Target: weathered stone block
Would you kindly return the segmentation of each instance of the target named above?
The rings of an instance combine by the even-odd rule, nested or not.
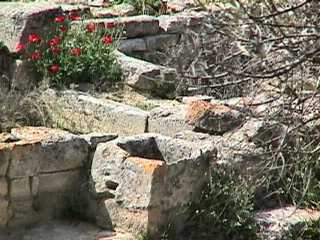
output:
[[[128,85],[135,89],[148,92],[157,95],[161,97],[167,97],[169,98],[174,96],[177,74],[175,69],[165,67],[127,56],[121,53],[117,52],[117,59],[121,67],[122,71],[127,84]]]
[[[100,220],[104,218],[110,221],[105,221],[117,226],[120,225],[130,231],[137,233],[146,231],[155,236],[160,233],[160,228],[168,224],[169,220],[177,223],[183,221],[185,216],[180,212],[185,204],[191,201],[196,200],[203,185],[207,183],[208,179],[209,161],[215,148],[204,148],[196,146],[190,142],[171,138],[155,134],[144,134],[131,137],[121,138],[105,144],[99,144],[93,160],[91,172],[93,191],[98,206],[97,217]]]
[[[144,52],[147,51],[147,46],[145,40],[142,38],[136,38],[132,39],[127,39],[120,41],[120,43],[118,49],[120,51],[124,53],[129,54],[140,52]]]
[[[108,100],[96,98],[82,93],[71,91],[65,91],[58,94],[52,91],[46,91],[43,95],[43,100],[48,104],[50,113],[54,122],[60,123],[63,122],[65,129],[69,128],[82,133],[95,132],[105,132],[116,133],[120,135],[136,134],[145,132],[147,117],[147,112],[137,108],[120,103]]]
[[[41,150],[41,143],[36,141],[26,141],[22,140],[15,143],[8,144],[13,148],[10,155],[11,159],[11,163],[8,172],[8,177],[12,179],[13,178],[20,178],[24,177],[33,176],[39,172],[40,168]]]
[[[1,230],[1,229],[5,228],[8,222],[10,217],[9,210],[9,201],[2,197],[0,197],[0,232]]]
[[[123,28],[124,32],[124,37],[131,38],[139,37],[144,36],[155,35],[159,33],[160,32],[159,21],[156,17],[149,16],[145,15],[141,15],[139,16],[123,17],[111,19],[110,18],[90,20],[84,22],[86,23],[91,22],[97,23],[96,24],[105,26],[109,23],[115,24],[118,28]],[[80,23],[76,23],[74,24],[78,24]]]
[[[134,6],[130,4],[126,3],[121,3],[123,4],[118,4],[110,7],[108,8],[95,8],[91,11],[94,17],[98,18],[117,17],[133,16],[137,14],[137,12]]]
[[[29,90],[35,85],[36,81],[36,75],[34,71],[33,70],[32,65],[28,62],[20,60],[16,60],[14,64],[13,65],[12,82],[11,84],[13,88],[22,91],[27,91]]]
[[[6,178],[4,177],[0,177],[0,198],[2,197],[6,197],[8,193],[8,183]]]
[[[243,123],[244,119],[244,114],[241,112],[226,106],[218,104],[212,104],[205,101],[196,101],[189,104],[187,110],[186,119],[189,124],[192,125],[199,130],[204,131],[210,133],[222,134],[235,128],[239,126]]]
[[[14,179],[10,181],[10,199],[13,201],[20,200],[18,201],[27,200],[31,200],[32,198],[30,181],[29,177],[24,178]]]
[[[182,105],[181,106],[173,107],[159,107],[154,109],[149,113],[148,124],[148,132],[156,133],[160,133],[164,135],[171,136],[173,136],[178,132],[185,130],[192,130],[195,128],[187,123],[185,118],[186,114],[186,107]]]
[[[16,200],[10,201],[10,211],[12,212],[12,216],[8,222],[8,227],[11,228],[18,228],[28,226],[30,226],[36,223],[40,220],[40,216],[39,214],[34,208],[32,199],[27,199],[23,200]]]
[[[147,46],[148,51],[163,50],[167,49],[169,47],[176,46],[179,42],[180,38],[180,34],[159,34],[161,35],[151,36],[145,37],[144,39],[146,43],[146,48]]]
[[[73,169],[81,168],[88,159],[89,150],[89,146],[87,142],[83,139],[77,136],[61,130],[44,128],[26,128],[14,129],[12,130],[12,134],[22,139],[33,139],[36,141],[40,141],[41,146],[32,154],[24,153],[25,157],[31,162],[37,164],[35,172],[40,173],[63,171]],[[26,176],[33,176],[37,174],[30,174]]]

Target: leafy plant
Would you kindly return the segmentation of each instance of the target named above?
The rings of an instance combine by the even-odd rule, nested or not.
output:
[[[68,16],[58,16],[53,19],[48,19],[51,31],[44,37],[34,33],[28,36],[28,42],[26,45],[21,43],[17,46],[17,50],[21,55],[21,57],[31,62],[35,70],[43,77],[49,80],[50,84],[56,86],[60,86],[69,84],[73,82],[90,82],[99,85],[106,81],[111,82],[119,80],[121,75],[114,53],[117,30],[114,24],[108,24],[102,27],[92,22],[87,23],[83,20],[81,25],[71,27],[71,21],[81,20],[79,16],[74,13],[72,13]]]
[[[261,175],[264,180],[259,185],[265,186],[270,197],[276,198],[284,202],[304,207],[311,207],[320,208],[320,150],[319,146],[320,136],[319,131],[316,126],[312,127],[305,125],[299,125],[287,131],[284,138],[277,147],[277,151],[274,151],[274,141],[268,143],[265,147],[265,151],[268,152],[270,157],[266,159]],[[280,119],[277,121],[285,121]]]
[[[257,239],[256,230],[256,226],[253,220],[253,188],[245,183],[245,181],[238,176],[234,170],[227,170],[221,166],[212,171],[209,185],[203,191],[198,202],[191,203],[189,209],[191,218],[189,220],[188,225],[188,229],[197,232],[196,236],[200,239]]]

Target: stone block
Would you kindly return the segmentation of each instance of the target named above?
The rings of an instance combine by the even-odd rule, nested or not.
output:
[[[8,183],[6,178],[4,177],[0,177],[0,198],[2,197],[6,197],[8,194]]]
[[[10,181],[10,198],[13,202],[14,201],[31,200],[32,198],[30,181],[29,177],[24,178],[14,179]]]
[[[144,232],[148,232],[155,237],[160,233],[160,229],[166,225],[170,221],[182,223],[186,217],[181,211],[185,204],[198,198],[202,187],[208,182],[209,158],[213,157],[214,148],[203,148],[200,146],[196,146],[190,142],[163,136],[156,134],[143,134],[130,137],[120,138],[104,144],[99,144],[94,156],[91,173],[94,198],[98,205],[97,218],[100,220],[104,218],[115,224],[135,233]]]
[[[187,123],[185,118],[186,114],[186,107],[183,105],[180,106],[174,107],[159,107],[154,109],[149,113],[148,124],[148,132],[155,133],[160,133],[164,135],[171,136],[173,136],[178,132],[185,130],[192,130],[195,128]]]
[[[42,98],[49,106],[48,110],[50,113],[54,122],[61,123],[63,120],[64,127],[72,129],[82,133],[96,132],[103,133],[107,132],[110,133],[116,133],[120,135],[125,135],[141,133],[145,132],[147,117],[147,112],[137,108],[120,103],[104,99],[99,99],[83,93],[72,91],[65,91],[58,94],[53,91],[45,91]]]
[[[5,228],[8,222],[10,217],[9,210],[9,201],[2,197],[0,197],[0,232],[1,230],[1,229]]]
[[[138,90],[147,92],[162,97],[173,98],[175,91],[175,86],[177,78],[177,74],[175,69],[165,67],[148,62],[138,59],[127,56],[117,51],[117,60],[121,67],[127,85],[133,88]]]
[[[160,32],[159,21],[156,17],[149,16],[145,15],[141,15],[137,16],[131,16],[127,17],[111,18],[97,19],[85,21],[84,23],[93,22],[99,25],[105,26],[110,23],[115,24],[118,28],[122,28],[124,32],[123,35],[124,37],[131,38],[146,36],[155,35],[159,33]],[[74,23],[77,24],[83,24],[81,23]]]
[[[245,116],[242,112],[224,105],[218,104],[214,104],[204,101],[194,101],[196,102],[191,102],[188,106],[186,115],[186,119],[189,124],[194,126],[197,129],[205,132],[218,134],[222,134],[238,127],[244,122],[244,118]]]

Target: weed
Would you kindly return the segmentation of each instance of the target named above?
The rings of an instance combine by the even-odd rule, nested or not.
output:
[[[188,222],[188,227],[189,231],[192,230],[188,235],[193,235],[193,230],[196,239],[250,239],[258,239],[256,233],[257,227],[253,220],[253,188],[244,182],[246,181],[237,176],[235,170],[227,170],[223,167],[218,167],[212,171],[210,182],[207,187],[203,191],[198,202],[191,203],[189,209],[191,217]]]

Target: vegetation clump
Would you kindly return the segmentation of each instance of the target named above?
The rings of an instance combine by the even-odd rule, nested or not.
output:
[[[88,82],[100,85],[106,82],[114,82],[120,79],[121,75],[120,69],[116,61],[114,53],[116,43],[117,31],[115,24],[110,23],[103,26],[99,26],[95,23],[82,21],[81,26],[71,26],[72,21],[80,21],[81,17],[75,13],[71,12],[68,16],[64,15],[58,16],[53,19],[48,19],[51,31],[46,36],[41,36],[35,33],[29,34],[27,44],[21,43],[17,45],[17,50],[21,58],[31,62],[35,70],[45,79],[49,80],[50,85],[56,86],[60,87],[71,83]]]

